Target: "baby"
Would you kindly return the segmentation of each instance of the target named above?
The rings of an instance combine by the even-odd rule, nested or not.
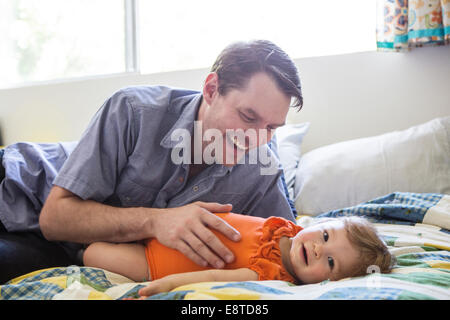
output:
[[[213,231],[226,246],[232,250],[236,258],[223,269],[215,269],[197,265],[178,251],[164,246],[155,239],[148,239],[141,243],[122,243],[118,244],[99,242],[89,245],[83,256],[85,266],[102,268],[125,276],[135,281],[152,281],[138,292],[143,297],[162,292],[167,292],[179,286],[191,283],[213,281],[235,281],[280,280],[287,281],[297,284],[308,284],[317,283],[328,279],[333,280],[366,275],[368,267],[376,265],[382,273],[390,272],[395,259],[389,252],[385,244],[377,234],[373,226],[365,219],[358,217],[349,217],[321,219],[316,223],[304,229],[292,222],[279,217],[262,218],[231,213],[219,213],[218,215],[242,233],[242,239],[238,242],[233,242],[218,232]]]

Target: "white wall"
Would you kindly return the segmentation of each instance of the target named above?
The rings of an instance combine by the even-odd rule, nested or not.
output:
[[[77,140],[88,124],[90,119],[108,97],[117,90],[125,86],[147,84],[160,84],[199,89],[202,85],[202,78],[207,74],[207,70],[182,71],[181,72],[150,75],[116,75],[80,80],[75,80],[4,90],[0,90],[0,126],[2,130],[4,145],[19,141],[31,141],[40,142]]]
[[[441,116],[450,115],[450,46],[415,49],[408,53],[391,53],[369,52],[332,56],[300,59],[296,60],[300,72],[304,93],[305,104],[303,110],[297,114],[293,109],[288,116],[288,122],[311,121],[311,127],[303,145],[304,151],[314,147],[348,139],[378,134],[397,129],[402,129]],[[68,140],[77,140],[87,125],[90,119],[108,96],[121,87],[142,84],[161,84],[200,90],[204,79],[208,73],[207,69],[149,75],[119,75],[80,80],[75,80],[9,89],[0,90],[0,124],[5,144],[21,141],[31,141],[42,142]]]
[[[450,46],[420,48],[404,53],[371,52],[297,60],[303,85],[305,102],[304,107],[299,113],[291,112],[288,116],[288,122],[296,122],[311,121],[310,129],[302,145],[304,152],[316,147],[350,139],[375,135],[395,130],[400,130],[442,116],[450,115]]]

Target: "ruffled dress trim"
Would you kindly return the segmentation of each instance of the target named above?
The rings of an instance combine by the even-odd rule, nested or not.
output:
[[[279,247],[279,240],[284,236],[291,238],[303,229],[303,228],[288,220],[278,217],[270,217],[263,224],[259,241],[259,246],[255,254],[251,256],[249,268],[259,274],[259,280],[277,280],[288,281],[293,283],[297,283],[297,280],[290,275],[284,267],[282,262],[281,251]]]

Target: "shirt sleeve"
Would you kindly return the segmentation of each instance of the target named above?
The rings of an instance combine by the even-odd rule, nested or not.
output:
[[[122,170],[126,166],[128,157],[132,153],[138,134],[138,130],[135,125],[134,112],[126,94],[122,91],[118,91],[104,103],[94,116],[86,130],[83,134],[78,144],[62,167],[54,181],[53,184],[66,189],[85,200],[89,199],[101,202],[114,193],[116,183]]]

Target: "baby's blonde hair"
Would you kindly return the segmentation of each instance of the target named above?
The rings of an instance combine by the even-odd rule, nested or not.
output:
[[[391,271],[396,262],[395,256],[390,253],[386,244],[377,232],[375,228],[367,219],[357,216],[344,216],[346,217],[330,218],[322,218],[318,219],[317,223],[322,223],[328,221],[342,221],[350,242],[359,253],[359,263],[344,276],[351,277],[363,276],[373,272],[388,273]]]

